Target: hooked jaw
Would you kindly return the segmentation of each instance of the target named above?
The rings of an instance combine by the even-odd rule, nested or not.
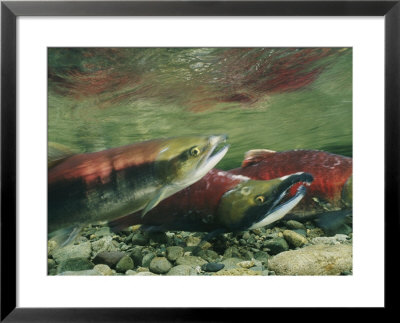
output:
[[[281,178],[282,180],[277,189],[278,195],[276,199],[273,203],[271,207],[261,220],[253,224],[249,227],[249,231],[250,230],[266,226],[281,219],[297,205],[306,194],[306,188],[304,185],[308,186],[312,183],[313,179],[312,175],[305,173],[295,173],[297,174],[288,175]],[[297,183],[302,183],[302,185],[298,187],[296,194],[291,198],[283,203],[279,204],[282,200],[287,194],[290,188]]]
[[[225,155],[229,149],[230,145],[226,145],[222,147],[219,151],[214,154],[213,153],[219,144],[226,142],[227,136],[225,135],[220,135],[218,136],[211,136],[209,139],[209,143],[211,147],[208,153],[197,169],[194,177],[199,179],[206,175],[212,168],[214,168]]]

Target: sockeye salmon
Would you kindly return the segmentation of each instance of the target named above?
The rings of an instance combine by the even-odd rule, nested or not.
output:
[[[92,153],[78,154],[61,159],[59,156],[48,170],[48,233],[69,227],[80,227],[89,223],[114,219],[138,211],[142,217],[162,200],[187,187],[199,180],[221,160],[226,153],[229,146],[225,146],[215,153],[216,147],[227,139],[225,135],[217,136],[199,136],[152,140]]]
[[[280,219],[296,205],[302,199],[306,190],[302,183],[310,184],[313,179],[310,174],[302,173],[291,175],[266,181],[254,180],[244,176],[234,175],[224,171],[213,169],[199,181],[163,201],[143,218],[138,212],[109,222],[109,225],[115,232],[131,225],[140,224],[144,230],[155,231],[181,230],[195,232],[209,232],[209,237],[220,233],[241,231],[258,228],[274,222]],[[284,203],[279,204],[285,196],[289,189],[296,184],[300,184],[295,195]]]
[[[247,152],[241,168],[228,171],[233,174],[246,176],[256,180],[266,180],[298,172],[306,172],[312,174],[314,180],[303,200],[289,213],[298,218],[306,217],[327,212],[352,208],[352,158],[321,151],[313,150],[294,150],[281,152],[277,152],[268,150],[252,150]]]

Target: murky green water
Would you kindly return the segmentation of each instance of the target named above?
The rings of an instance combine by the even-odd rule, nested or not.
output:
[[[315,50],[302,52],[302,49],[245,49],[234,51],[227,49],[154,49],[49,49],[48,140],[66,145],[77,152],[90,152],[154,138],[196,134],[228,134],[231,147],[228,153],[218,166],[224,170],[239,166],[245,152],[251,149],[265,148],[274,150],[305,149],[320,149],[349,156],[352,154],[352,49],[332,49],[327,53],[317,55]]]

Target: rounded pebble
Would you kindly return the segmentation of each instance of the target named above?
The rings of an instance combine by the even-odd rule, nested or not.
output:
[[[150,271],[156,274],[164,274],[168,272],[172,267],[171,263],[169,262],[167,258],[163,257],[155,257],[151,260],[149,268],[151,270]]]
[[[201,266],[201,269],[207,272],[216,272],[224,268],[226,266],[222,263],[215,263],[212,262],[205,264]]]
[[[120,259],[115,268],[117,272],[124,273],[128,270],[134,268],[134,264],[132,258],[126,255]]]
[[[108,265],[102,264],[97,264],[99,265],[95,265],[93,269],[99,272],[101,275],[108,276],[113,274],[112,270]]]
[[[309,242],[308,241],[303,235],[302,235],[298,233],[291,230],[284,230],[283,233],[283,235],[285,239],[288,243],[294,247],[300,247]]]

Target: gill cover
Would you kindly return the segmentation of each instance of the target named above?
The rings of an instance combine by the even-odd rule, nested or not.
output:
[[[217,136],[204,136],[182,137],[171,138],[163,143],[155,162],[155,172],[160,179],[159,186],[153,197],[142,211],[142,217],[164,199],[187,187],[201,179],[204,176],[223,158],[228,150],[229,145],[226,145],[213,155],[218,145],[226,141],[226,135],[219,135]]]

